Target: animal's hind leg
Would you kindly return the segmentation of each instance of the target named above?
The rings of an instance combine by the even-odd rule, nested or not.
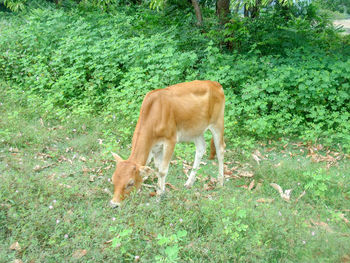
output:
[[[206,151],[206,144],[203,135],[201,135],[201,136],[195,139],[194,142],[196,147],[196,151],[194,163],[189,177],[184,186],[188,188],[192,187],[192,186],[195,181],[196,177],[196,173],[200,165],[201,160]]]
[[[223,121],[209,128],[212,133],[216,150],[216,154],[218,159],[219,167],[219,171],[218,180],[221,186],[223,186],[224,182],[224,145],[223,132],[224,130]]]

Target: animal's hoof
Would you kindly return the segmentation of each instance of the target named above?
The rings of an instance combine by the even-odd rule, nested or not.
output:
[[[120,205],[120,203],[118,202],[114,202],[112,199],[110,202],[110,206],[113,208],[119,207]]]

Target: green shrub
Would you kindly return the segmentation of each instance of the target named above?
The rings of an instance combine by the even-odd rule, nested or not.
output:
[[[347,39],[325,37],[314,47],[303,45],[299,46],[288,38],[276,38],[278,45],[291,46],[283,49],[283,54],[261,56],[258,39],[254,40],[257,48],[246,54],[226,53],[197,29],[192,26],[192,17],[176,11],[170,19],[166,12],[159,13],[142,7],[136,8],[126,8],[108,13],[75,9],[68,11],[59,9],[37,8],[16,16],[6,15],[0,21],[0,78],[27,95],[29,104],[41,110],[47,117],[64,119],[71,114],[84,115],[99,114],[103,116],[107,125],[122,127],[118,131],[106,130],[106,136],[129,142],[138,117],[139,108],[144,96],[148,91],[176,83],[197,79],[209,79],[218,81],[223,85],[226,95],[226,141],[231,144],[250,143],[252,139],[269,139],[284,136],[297,136],[310,141],[321,139],[328,145],[341,143],[346,151],[350,149],[349,94],[350,61],[347,57]],[[300,38],[322,36],[316,29],[302,33],[300,27]],[[289,20],[302,28],[305,20]],[[260,46],[280,50],[265,42]],[[257,30],[265,26],[260,24]]]

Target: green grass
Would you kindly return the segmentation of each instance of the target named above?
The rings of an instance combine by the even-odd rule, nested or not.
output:
[[[43,114],[38,108],[26,106],[26,99],[2,85],[0,98],[0,262],[10,262],[17,258],[27,262],[245,262],[340,262],[350,256],[350,226],[344,219],[350,219],[350,158],[340,154],[341,159],[327,169],[327,162],[313,162],[307,157],[309,146],[284,145],[277,143],[255,146],[266,159],[257,163],[249,152],[228,147],[225,159],[229,168],[238,167],[232,174],[238,176],[238,171],[244,168],[253,173],[254,177],[227,178],[224,188],[207,189],[211,178],[216,178],[217,167],[205,158],[207,164],[203,165],[192,190],[183,188],[186,177],[183,171],[182,160],[193,161],[193,147],[189,145],[178,145],[174,157],[177,162],[171,165],[167,181],[177,189],[168,188],[166,195],[161,198],[150,197],[151,188],[143,187],[140,193],[135,193],[124,202],[121,209],[110,209],[109,204],[110,194],[104,189],[113,190],[108,180],[111,176],[115,165],[107,151],[111,147],[126,158],[131,149],[126,145],[118,145],[113,138],[108,138],[98,117],[71,119],[62,122],[52,119],[41,118]],[[290,202],[284,201],[269,183],[277,183],[284,189],[293,189]],[[239,186],[250,184],[253,179],[262,186],[249,190]],[[10,246],[17,241],[21,250],[11,250]],[[76,250],[86,249],[86,255],[78,255],[74,255]],[[297,198],[306,188],[306,194],[296,203]],[[155,184],[156,180],[149,180],[148,184]],[[325,149],[319,154],[326,155]],[[257,202],[263,200],[272,202]]]

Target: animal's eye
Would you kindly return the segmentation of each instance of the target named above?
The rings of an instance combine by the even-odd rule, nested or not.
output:
[[[128,183],[126,187],[127,188],[134,186],[134,181],[132,178]]]

